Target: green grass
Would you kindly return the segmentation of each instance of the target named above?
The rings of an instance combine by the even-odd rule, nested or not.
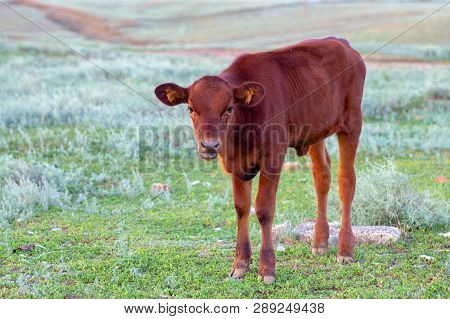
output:
[[[170,179],[172,187],[170,197],[156,197],[148,192],[134,198],[117,195],[99,199],[96,213],[86,213],[81,206],[74,211],[57,211],[39,212],[32,218],[0,230],[0,298],[62,298],[66,297],[95,298],[284,298],[448,298],[448,240],[438,234],[442,229],[409,232],[399,242],[388,247],[366,245],[356,248],[356,263],[348,266],[340,266],[335,262],[336,248],[332,249],[327,256],[319,257],[311,255],[309,246],[295,241],[277,254],[277,283],[269,288],[256,280],[260,236],[256,217],[251,218],[251,236],[254,254],[250,272],[244,280],[236,281],[228,277],[234,252],[235,220],[228,178],[214,165],[202,168],[192,170],[186,175],[190,181],[210,182],[210,186],[197,184],[188,189],[184,175],[170,167],[166,170],[143,174],[147,190],[152,182]],[[278,198],[276,224],[290,219],[294,225],[306,218],[314,217],[315,206],[311,175],[308,168],[304,167],[297,171],[283,173]],[[442,163],[438,157],[422,155],[414,159],[400,158],[398,164],[404,172],[414,173],[421,167],[427,167],[427,171],[413,177],[414,182],[425,185],[432,184],[435,176],[442,173]],[[32,243],[36,245],[35,250],[14,252],[14,248]],[[153,196],[153,208],[143,208],[143,201]],[[440,195],[449,196],[449,187],[441,184]],[[435,258],[428,261],[419,257],[422,253]],[[364,167],[364,156],[359,157],[358,167]],[[333,183],[336,183],[336,161],[334,161]]]

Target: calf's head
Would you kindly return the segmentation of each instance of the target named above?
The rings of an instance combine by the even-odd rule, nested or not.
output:
[[[196,140],[200,157],[206,160],[210,160],[216,158],[217,154],[221,152],[225,136],[229,126],[233,121],[241,108],[250,108],[259,104],[265,95],[265,89],[261,84],[253,82],[246,82],[238,87],[234,87],[222,78],[214,76],[205,76],[186,88],[173,83],[166,83],[158,86],[155,90],[155,94],[161,102],[169,106],[173,106],[184,103],[188,104],[187,111],[189,112],[193,125]]]

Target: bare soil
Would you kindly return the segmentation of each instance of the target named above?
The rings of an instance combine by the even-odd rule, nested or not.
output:
[[[11,0],[7,3],[15,5],[21,5],[34,8],[45,12],[46,18],[53,22],[58,24],[63,28],[77,33],[87,38],[97,40],[108,42],[123,42],[132,45],[146,45],[151,43],[151,41],[137,39],[126,36],[123,33],[109,25],[101,18],[80,10],[59,6],[44,4],[34,0]]]

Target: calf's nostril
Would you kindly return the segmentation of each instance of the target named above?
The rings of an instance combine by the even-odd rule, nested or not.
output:
[[[202,139],[201,144],[204,148],[211,149],[217,149],[219,146],[219,142],[217,141],[203,141]]]

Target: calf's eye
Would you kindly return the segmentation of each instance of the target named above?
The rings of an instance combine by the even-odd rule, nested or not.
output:
[[[226,113],[225,111],[222,115],[222,120],[223,122],[227,122],[227,121],[230,116],[232,112],[233,108],[232,106],[229,106],[226,111]]]
[[[193,108],[189,107],[188,108],[189,113],[193,114],[192,113],[194,112]]]

